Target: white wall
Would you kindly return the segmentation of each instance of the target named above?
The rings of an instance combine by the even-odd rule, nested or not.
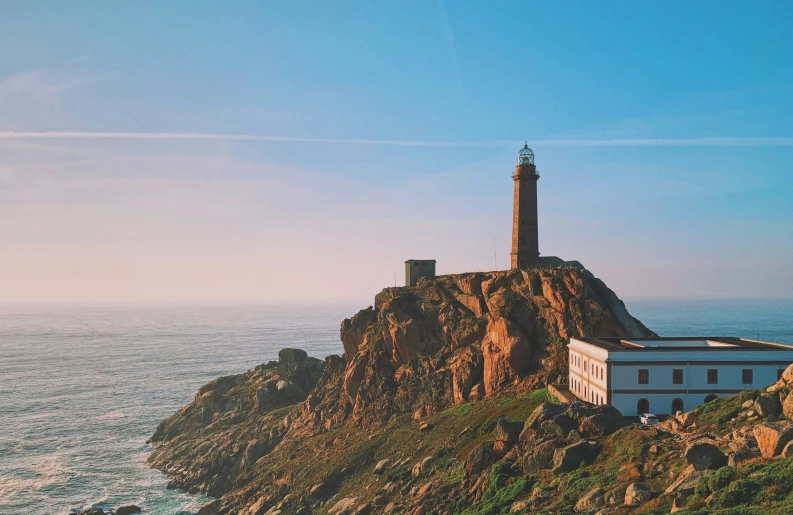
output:
[[[611,352],[599,347],[572,338],[569,345],[570,366],[569,371],[571,391],[581,399],[589,402],[593,391],[607,399],[606,390],[610,387],[611,403],[625,415],[632,416],[637,414],[637,403],[642,397],[650,401],[649,411],[660,415],[671,414],[673,399],[678,398],[684,401],[684,411],[688,411],[702,404],[708,395],[714,394],[720,397],[733,395],[742,390],[762,388],[776,382],[780,370],[784,370],[793,360],[793,350],[722,350],[714,348],[698,350],[681,350],[669,351],[642,349]],[[718,384],[708,384],[706,372],[710,369],[718,369]],[[649,371],[649,384],[638,384],[638,372],[641,368]],[[742,380],[742,369],[753,369],[753,382],[745,385]],[[683,369],[683,384],[673,384],[673,369]],[[603,366],[602,361],[609,364],[604,371],[602,380],[593,373],[592,366],[598,367]],[[574,360],[577,355],[581,357],[581,366]],[[576,382],[581,383],[579,388],[572,387]],[[611,373],[611,382],[609,386],[609,368]]]
[[[767,386],[777,381],[777,370],[784,370],[785,365],[754,365],[750,360],[744,363],[728,364],[705,364],[637,365],[622,363],[612,365],[612,391],[641,389],[646,390],[675,390],[683,392],[687,390],[734,390],[755,389]],[[753,369],[753,384],[742,384],[742,369]],[[707,384],[707,373],[708,369],[718,369],[718,384]],[[649,384],[638,384],[638,369],[644,369],[649,371]],[[672,384],[673,369],[683,369],[683,384]]]

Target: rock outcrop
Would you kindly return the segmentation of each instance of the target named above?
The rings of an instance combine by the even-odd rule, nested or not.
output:
[[[414,287],[388,288],[376,296],[374,305],[342,322],[340,334],[345,356],[328,356],[323,363],[291,348],[280,352],[278,362],[270,362],[244,374],[219,378],[200,388],[194,400],[160,425],[150,440],[156,446],[149,463],[172,477],[170,486],[221,498],[204,506],[202,513],[315,513],[319,504],[334,499],[323,511],[338,507],[337,512],[368,509],[376,496],[363,500],[361,491],[345,491],[349,478],[361,474],[393,486],[377,494],[378,511],[403,510],[416,499],[429,506],[450,487],[433,476],[453,459],[451,431],[473,444],[459,459],[460,474],[477,479],[497,462],[508,460],[512,470],[554,470],[561,474],[592,461],[600,447],[584,438],[607,436],[624,424],[606,410],[573,412],[550,404],[528,421],[501,416],[510,410],[502,407],[492,426],[459,427],[466,417],[448,419],[456,405],[462,415],[478,405],[489,406],[516,399],[515,409],[535,399],[522,394],[542,388],[547,382],[566,381],[567,359],[565,344],[570,337],[605,336],[645,337],[654,334],[630,315],[614,293],[588,272],[573,268],[462,274],[422,280]],[[431,451],[391,437],[414,426],[417,433],[408,440],[434,442]],[[529,438],[539,451],[528,458],[523,438]],[[487,485],[481,482],[470,494],[480,501]],[[396,444],[404,445],[398,455],[379,455]]]

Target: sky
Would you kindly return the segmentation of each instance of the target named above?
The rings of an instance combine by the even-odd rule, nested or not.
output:
[[[405,259],[437,259],[439,274],[509,268],[514,158],[525,140],[534,149],[539,173],[540,252],[580,261],[624,298],[793,298],[793,98],[793,4],[784,1],[744,2],[486,2],[437,0],[305,2],[84,1],[79,3],[4,1],[0,18],[0,297],[0,301],[231,301],[370,300],[381,288],[403,283]]]

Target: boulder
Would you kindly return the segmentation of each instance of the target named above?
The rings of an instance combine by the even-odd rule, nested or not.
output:
[[[787,395],[782,405],[782,409],[785,416],[789,419],[793,419],[793,395]]]
[[[599,487],[595,487],[584,495],[583,497],[579,499],[574,508],[576,513],[592,513],[600,507],[604,505],[604,493],[603,489]]]
[[[727,465],[727,457],[713,444],[706,442],[697,442],[689,445],[686,449],[684,456],[689,463],[698,471],[717,469]]]
[[[351,515],[356,507],[357,501],[358,500],[352,496],[341,499],[332,506],[328,511],[329,514],[342,515]]]
[[[309,495],[313,498],[321,498],[327,495],[329,489],[329,485],[325,482],[321,482],[314,485],[309,491]]]
[[[553,468],[554,452],[563,445],[561,441],[557,439],[551,439],[531,447],[520,459],[518,463],[525,474],[534,474],[544,470]]]
[[[782,406],[779,400],[778,394],[774,393],[763,393],[755,399],[754,406],[754,410],[760,415],[764,417],[777,417],[782,411]]]
[[[623,415],[615,408],[611,406],[597,406],[595,414],[583,418],[579,421],[578,430],[582,435],[586,435],[594,437],[601,437],[609,435],[627,424]]]
[[[375,467],[373,471],[376,474],[383,474],[386,470],[389,463],[389,459],[383,459],[378,462]]]
[[[648,484],[643,482],[637,482],[628,486],[625,493],[624,504],[627,505],[637,505],[645,503],[653,498],[653,494]]]
[[[468,400],[471,402],[476,402],[484,398],[486,394],[484,385],[481,381],[472,387],[469,396]]]
[[[524,421],[511,421],[502,417],[498,419],[496,426],[493,432],[493,436],[496,441],[502,441],[513,445],[518,439],[524,425]]]
[[[128,505],[119,507],[116,511],[116,515],[130,515],[143,512],[141,508],[135,505]]]
[[[551,419],[565,412],[565,408],[561,405],[544,402],[537,407],[527,419],[524,426],[524,430],[528,428],[536,430],[539,429],[541,423]]]
[[[415,464],[412,470],[412,474],[415,478],[420,475],[429,471],[432,461],[432,457],[428,456],[423,459]]]
[[[490,441],[486,442],[483,442],[473,449],[466,460],[466,469],[469,475],[477,475],[488,468],[496,461],[496,457],[493,451],[494,442]]]
[[[676,492],[681,497],[685,498],[693,494],[700,479],[704,476],[713,472],[711,471],[698,471],[694,469],[693,465],[689,465],[665,491],[666,494],[670,494]]]
[[[560,436],[566,436],[570,431],[578,429],[578,423],[566,413],[562,413],[540,424],[540,431],[549,434]]]
[[[752,460],[761,456],[759,452],[751,451],[739,451],[728,454],[728,460],[727,465],[731,467],[736,467],[745,462]]]
[[[596,444],[586,441],[582,441],[556,450],[554,453],[553,466],[553,473],[557,474],[574,470],[580,467],[583,462],[590,462],[597,456],[599,449]]]
[[[211,390],[213,391],[208,391],[201,395],[199,400],[201,407],[211,412],[215,413],[215,402],[219,396],[215,390]]]
[[[793,424],[787,421],[781,421],[777,422],[765,422],[754,427],[753,432],[754,436],[757,441],[760,452],[764,458],[769,459],[781,453],[787,443],[793,439]]]

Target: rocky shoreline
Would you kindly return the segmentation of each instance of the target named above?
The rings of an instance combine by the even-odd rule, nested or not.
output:
[[[219,378],[200,388],[194,400],[160,425],[150,440],[156,446],[149,463],[173,478],[168,486],[217,497],[200,510],[199,515],[244,514],[254,515],[403,513],[411,515],[533,513],[755,513],[750,506],[761,504],[763,513],[790,513],[793,470],[793,443],[793,396],[788,395],[793,369],[774,387],[716,401],[652,427],[638,425],[607,406],[584,406],[575,410],[551,397],[544,385],[566,380],[567,354],[564,344],[571,336],[649,336],[653,333],[630,315],[614,293],[588,272],[572,268],[467,274],[420,281],[414,288],[387,288],[376,297],[375,305],[342,322],[340,336],[346,353],[319,361],[296,349],[283,349],[278,359],[242,374]]]

